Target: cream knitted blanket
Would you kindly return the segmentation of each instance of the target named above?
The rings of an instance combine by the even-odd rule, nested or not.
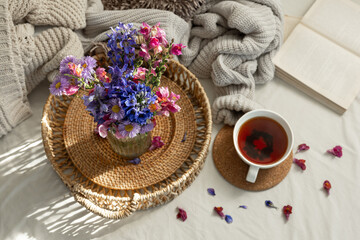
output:
[[[255,85],[265,83],[273,78],[275,69],[272,59],[281,44],[283,24],[281,9],[276,0],[229,0],[225,1],[215,0],[208,0],[190,24],[170,12],[140,9],[123,11],[103,11],[95,6],[86,13],[87,25],[84,34],[89,38],[82,38],[85,50],[89,49],[92,41],[106,40],[106,36],[103,32],[116,25],[118,21],[127,22],[132,22],[139,26],[143,21],[153,25],[160,21],[162,27],[166,30],[168,39],[174,38],[176,42],[180,42],[188,46],[178,60],[190,69],[200,79],[212,79],[218,95],[213,104],[212,112],[214,121],[234,125],[242,113],[260,107],[254,100]]]
[[[193,24],[187,22],[170,12],[165,11],[140,9],[123,11],[103,11],[101,0],[0,0],[0,137],[4,135],[29,115],[31,111],[27,99],[27,94],[41,81],[47,78],[51,81],[62,58],[70,54],[80,56],[91,48],[96,41],[103,41],[107,39],[104,33],[119,22],[132,22],[139,26],[143,21],[153,25],[159,22],[166,32],[169,39],[174,38],[176,42],[180,42],[188,46],[179,60],[200,78],[212,79],[219,94],[213,104],[213,113],[215,122],[223,122],[233,125],[241,113],[256,108],[257,104],[253,101],[254,97],[255,85],[267,82],[274,77],[274,66],[271,59],[281,43],[282,33],[282,20],[279,6],[275,0],[231,0],[227,1],[209,0],[194,18]],[[34,26],[47,25],[53,27],[34,36]],[[75,34],[73,30],[83,29]]]

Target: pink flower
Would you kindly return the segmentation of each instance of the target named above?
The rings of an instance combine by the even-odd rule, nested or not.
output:
[[[155,68],[159,66],[162,61],[161,59],[159,60],[158,60],[153,63],[153,67]],[[165,64],[164,66],[166,66]]]
[[[328,180],[325,180],[323,184],[323,188],[325,189],[329,196],[330,193],[331,185],[331,184]]]
[[[177,218],[182,220],[184,222],[187,218],[187,214],[185,210],[181,208],[178,207],[179,213],[178,211]]]
[[[160,87],[158,91],[157,90],[156,94],[158,97],[158,101],[160,102],[167,101],[169,96],[169,92],[168,87]]]
[[[105,82],[109,79],[106,75],[106,72],[104,68],[98,67],[96,70],[96,75],[100,81]]]
[[[67,96],[73,95],[77,93],[79,89],[79,87],[75,85],[70,85],[69,87],[65,89],[65,95],[69,95]]]
[[[162,52],[163,51],[163,47],[162,49],[161,45],[159,45],[155,47],[154,50],[154,54],[158,54]]]
[[[327,150],[328,153],[332,154],[337,157],[339,158],[342,157],[342,147],[340,146],[336,146],[332,149]]]
[[[140,67],[136,69],[136,73],[134,75],[134,79],[136,79],[145,80],[146,71],[148,71],[146,68]]]
[[[302,170],[306,170],[306,166],[305,164],[306,160],[302,159],[298,159],[294,158],[293,161],[293,162],[299,166]]]
[[[175,113],[181,110],[180,106],[179,106],[176,104],[172,102],[167,101],[167,102],[162,103],[161,106],[161,111],[159,112],[161,116],[162,115],[169,116],[169,112]]]
[[[181,44],[176,44],[172,45],[172,47],[170,51],[170,54],[176,55],[180,55],[183,53],[181,52],[183,47],[184,48],[187,46],[185,46],[180,43]]]
[[[154,68],[151,69],[151,74],[153,74],[156,78],[157,74]]]
[[[165,47],[168,45],[168,42],[166,38],[166,34],[164,30],[158,27],[157,30],[157,34],[156,36],[160,43]]]
[[[160,106],[158,102],[157,101],[153,104],[150,104],[149,107],[150,111],[153,112],[158,111],[156,110],[160,109]]]
[[[99,125],[98,130],[99,135],[103,138],[106,138],[107,136],[107,127],[104,126],[104,124],[100,124],[102,125]]]
[[[70,73],[75,76],[80,77],[81,77],[81,74],[83,70],[80,65],[77,65],[73,63],[68,63],[68,66],[70,70]]]
[[[297,151],[295,152],[297,153],[301,151],[305,151],[311,148],[308,146],[304,143],[305,144],[300,144],[298,147]]]
[[[140,31],[139,32],[143,35],[145,39],[148,39],[151,29],[149,25],[147,23],[143,22],[142,25],[144,26],[140,27]]]
[[[158,32],[158,29],[160,25],[160,23],[157,23],[157,24],[151,27],[150,34],[151,37],[156,37]]]
[[[141,44],[141,51],[139,52],[139,56],[143,57],[145,61],[148,61],[151,57],[149,53],[149,50],[147,46],[145,45],[147,44]]]
[[[153,49],[159,46],[159,40],[156,38],[152,37],[151,39],[150,37],[149,48],[152,49]]]
[[[152,143],[149,149],[151,151],[152,151],[158,148],[161,148],[165,143],[162,141],[160,136],[155,136],[152,141]]]
[[[173,101],[174,102],[180,99],[180,95],[174,94],[176,93],[171,92],[170,97],[170,101]]]

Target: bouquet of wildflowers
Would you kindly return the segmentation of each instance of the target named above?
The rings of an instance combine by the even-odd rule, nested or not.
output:
[[[170,112],[175,113],[181,109],[175,102],[181,97],[169,91],[167,87],[159,87],[160,79],[166,68],[166,63],[171,55],[180,55],[183,45],[167,41],[165,31],[160,28],[160,24],[151,27],[144,22],[139,31],[133,28],[132,24],[119,23],[109,36],[107,45],[109,49],[108,53],[109,65],[108,70],[98,66],[95,59],[89,56],[78,59],[72,56],[68,56],[61,61],[59,74],[50,86],[51,93],[55,95],[72,95],[78,93],[79,89],[89,89],[89,92],[82,97],[87,110],[97,123],[97,130],[100,136],[105,138],[110,130],[118,138],[133,137],[151,131],[155,125],[155,115],[162,115],[169,116]]]

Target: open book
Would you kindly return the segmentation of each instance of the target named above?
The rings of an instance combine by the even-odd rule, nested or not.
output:
[[[360,91],[360,5],[348,0],[317,0],[296,26],[287,39],[275,57],[274,62],[276,66],[276,74],[283,79],[337,112],[341,114],[345,112]]]

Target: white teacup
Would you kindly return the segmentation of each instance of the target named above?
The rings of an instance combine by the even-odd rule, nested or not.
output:
[[[247,174],[246,181],[253,183],[255,183],[258,173],[259,169],[266,169],[274,167],[280,164],[285,160],[286,160],[292,151],[294,139],[293,138],[293,133],[290,126],[284,118],[278,114],[272,111],[263,109],[257,109],[259,110],[254,110],[247,113],[242,116],[237,122],[234,128],[233,135],[233,142],[236,150],[238,154],[245,163],[249,165],[249,169]],[[281,158],[275,162],[268,164],[258,164],[251,161],[246,158],[242,153],[239,148],[238,139],[239,132],[244,123],[251,119],[255,118],[258,117],[266,117],[271,119],[280,124],[285,131],[287,136],[287,146],[285,152]]]

